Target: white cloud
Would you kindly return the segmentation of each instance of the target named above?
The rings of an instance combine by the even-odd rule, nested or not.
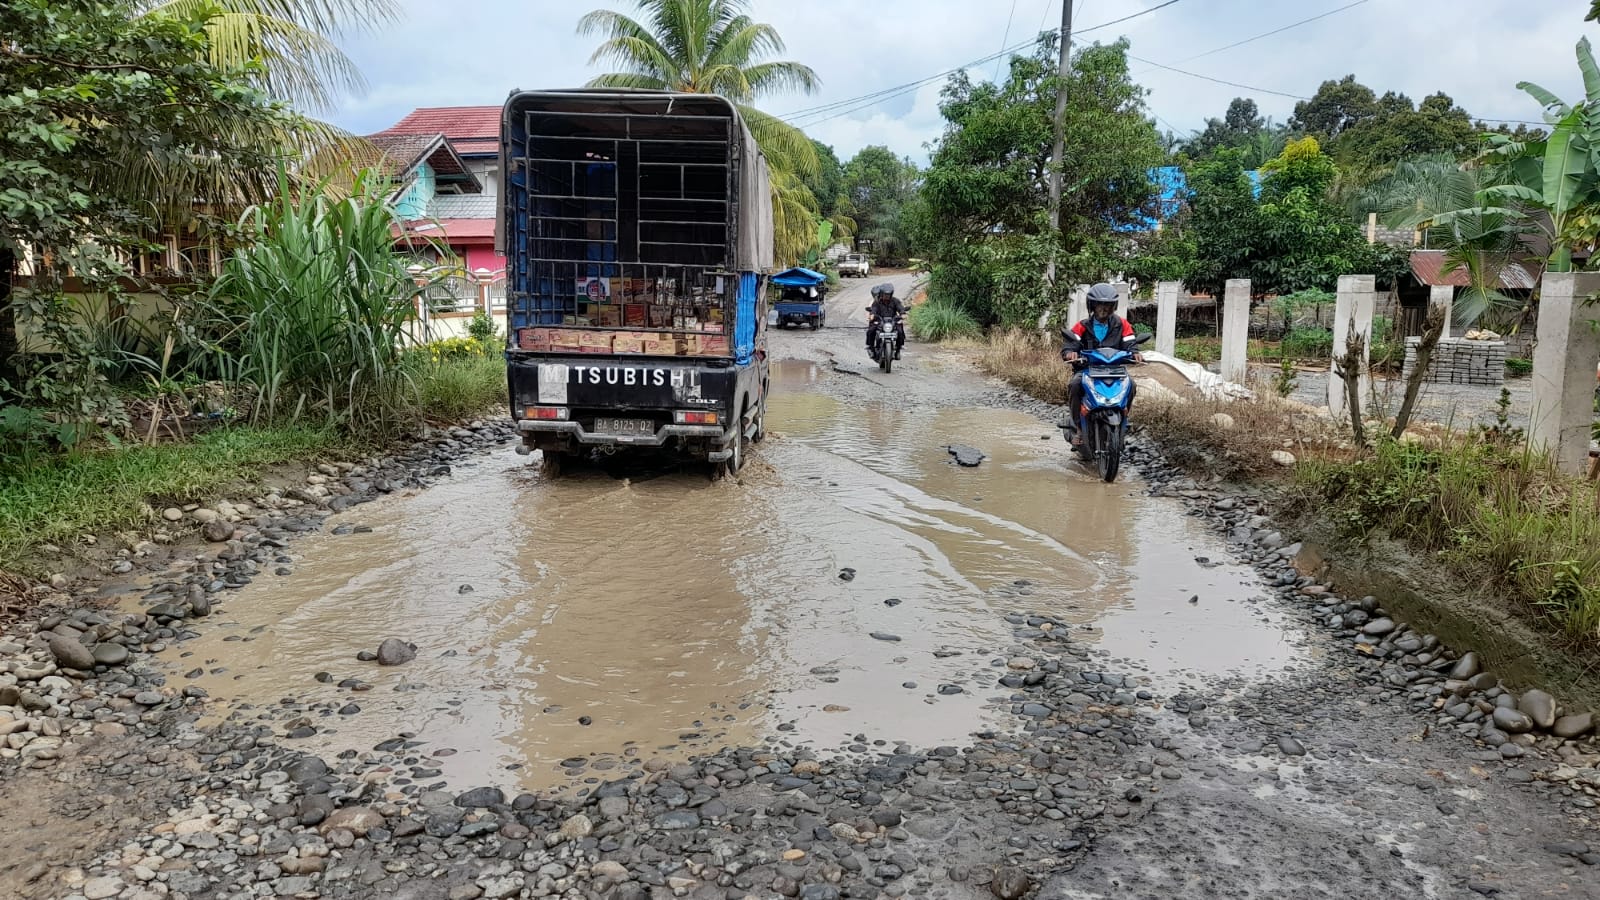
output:
[[[1266,4],[1255,0],[1185,0],[1168,8],[1083,37],[1085,41],[1129,35],[1134,55],[1219,79],[1300,95],[1311,95],[1322,81],[1352,73],[1376,91],[1399,90],[1416,100],[1441,89],[1477,117],[1538,120],[1539,109],[1515,84],[1526,78],[1570,98],[1581,89],[1572,50],[1579,34],[1591,31],[1576,0],[1549,3],[1476,0],[1468,12],[1460,0],[1374,0],[1298,29],[1185,63],[1188,57],[1336,8],[1348,0]],[[586,63],[598,39],[574,34],[578,17],[598,5],[632,12],[630,2],[490,0],[450,4],[404,0],[405,19],[382,33],[343,41],[372,84],[368,95],[348,101],[331,116],[334,122],[361,133],[385,128],[417,106],[499,104],[513,88],[574,87],[602,70]],[[769,98],[761,106],[778,115],[843,101],[944,72],[1026,40],[1059,19],[1059,0],[1017,0],[1008,31],[1009,0],[812,0],[803,4],[753,0],[752,15],[775,26],[788,44],[784,57],[811,64],[823,81],[820,93]],[[845,159],[866,144],[886,144],[901,155],[924,160],[923,146],[944,130],[936,105],[942,80],[807,129]],[[1221,115],[1231,97],[1252,92],[1135,63],[1131,68],[1148,88],[1151,111],[1180,132],[1200,128],[1207,117]],[[1076,28],[1081,29],[1154,6],[1159,0],[1078,0]],[[1254,94],[1262,111],[1282,121],[1293,111],[1294,99]],[[973,67],[974,78],[993,77],[995,63]]]

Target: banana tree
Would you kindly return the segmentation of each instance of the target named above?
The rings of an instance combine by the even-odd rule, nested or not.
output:
[[[1505,135],[1491,135],[1482,160],[1497,167],[1505,177],[1502,183],[1485,189],[1481,212],[1505,210],[1519,213],[1550,240],[1547,269],[1556,272],[1571,271],[1574,246],[1591,247],[1595,238],[1593,223],[1600,206],[1600,72],[1587,37],[1577,42],[1577,61],[1583,79],[1585,96],[1577,105],[1569,104],[1539,85],[1523,81],[1517,85],[1541,104],[1551,133],[1539,141],[1516,141]]]

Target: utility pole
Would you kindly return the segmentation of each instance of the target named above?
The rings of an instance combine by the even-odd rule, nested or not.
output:
[[[1059,40],[1059,57],[1058,70],[1059,86],[1054,118],[1054,140],[1049,184],[1050,194],[1049,222],[1051,231],[1055,239],[1047,266],[1047,283],[1053,287],[1056,276],[1056,256],[1058,252],[1062,185],[1062,169],[1064,149],[1064,120],[1067,102],[1067,81],[1071,66],[1071,47],[1073,0],[1062,0],[1062,19]]]

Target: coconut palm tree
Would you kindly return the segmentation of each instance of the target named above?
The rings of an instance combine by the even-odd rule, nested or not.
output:
[[[605,39],[591,57],[591,64],[614,64],[618,70],[591,79],[590,87],[637,88],[718,94],[734,102],[767,158],[772,178],[777,251],[782,259],[796,259],[812,241],[816,225],[817,203],[800,179],[816,171],[818,162],[813,144],[800,130],[752,106],[754,101],[769,93],[791,90],[813,92],[820,82],[812,69],[798,62],[767,59],[785,48],[773,26],[756,22],[746,13],[747,0],[637,0],[639,19],[611,10],[595,10],[578,21],[579,35],[603,35]]]
[[[294,171],[316,182],[341,173],[347,177],[354,161],[370,159],[376,152],[362,140],[305,114],[329,112],[341,97],[364,90],[365,83],[355,63],[335,44],[334,38],[387,24],[398,18],[398,0],[135,0],[133,7],[138,14],[204,22],[208,62],[222,69],[248,72],[258,90],[294,111],[262,129],[233,123],[231,142],[239,146],[276,146]],[[167,224],[178,227],[193,212],[196,199],[217,212],[232,212],[271,193],[273,172],[247,172],[193,165],[180,168],[181,179],[164,170],[159,161],[135,153],[127,169],[129,184],[139,184]]]
[[[1534,229],[1520,212],[1491,202],[1491,192],[1505,174],[1494,167],[1461,164],[1450,154],[1434,154],[1403,161],[1387,176],[1365,189],[1356,199],[1353,210],[1361,214],[1376,212],[1385,226],[1422,232],[1428,247],[1445,251],[1445,272],[1463,269],[1469,274],[1469,285],[1454,304],[1455,326],[1466,328],[1491,311],[1507,314],[1520,308],[1521,303],[1498,292],[1500,275],[1522,243],[1522,238]]]
[[[331,110],[340,96],[365,89],[365,82],[353,61],[334,44],[334,38],[392,22],[399,16],[397,0],[138,0],[141,14],[171,14],[185,19],[210,11],[206,24],[210,61],[221,68],[240,68],[253,61],[260,61],[259,85],[264,92],[305,112],[322,113]]]

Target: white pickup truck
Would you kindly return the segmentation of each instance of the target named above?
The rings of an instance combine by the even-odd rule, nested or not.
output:
[[[855,277],[866,278],[870,273],[870,259],[865,253],[847,253],[838,264],[839,273],[840,277]]]

